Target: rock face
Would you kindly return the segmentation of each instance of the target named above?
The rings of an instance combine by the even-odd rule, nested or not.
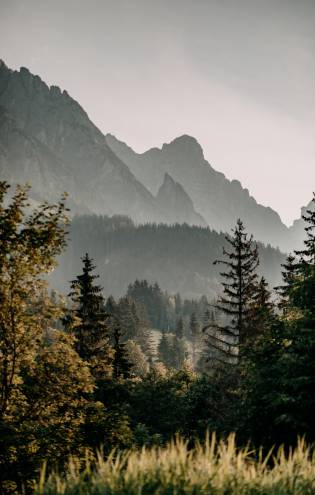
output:
[[[297,249],[303,249],[303,242],[306,238],[305,230],[304,229],[309,225],[304,221],[303,216],[307,215],[307,211],[314,211],[315,207],[315,203],[311,200],[306,207],[301,207],[301,215],[299,219],[295,220],[289,230],[290,240],[290,245]]]
[[[249,194],[248,190],[243,188],[238,180],[229,181],[222,173],[216,172],[205,159],[200,144],[192,137],[184,135],[167,144],[163,145],[161,149],[153,148],[142,154],[135,153],[132,149],[108,133],[106,140],[115,153],[124,161],[139,180],[154,194],[164,179],[165,172],[170,174],[174,180],[181,184],[191,199],[197,212],[204,218],[210,227],[218,231],[229,231],[235,225],[237,218],[242,218],[247,230],[253,234],[255,238],[285,249],[287,245],[288,228],[282,223],[278,214],[270,208],[260,205]]]
[[[13,72],[0,60],[0,178],[13,183],[31,182],[33,198],[37,201],[43,199],[55,200],[66,190],[69,194],[69,205],[73,213],[91,213],[111,215],[127,215],[138,223],[154,222],[175,223],[186,223],[190,225],[207,225],[218,231],[228,231],[235,225],[237,218],[242,218],[248,231],[252,233],[256,239],[288,251],[299,245],[303,236],[303,221],[298,221],[289,230],[283,225],[277,213],[271,209],[258,204],[241,185],[238,181],[230,181],[222,174],[213,169],[205,159],[200,144],[192,137],[184,135],[159,148],[153,148],[142,154],[138,154],[125,144],[109,134],[105,137],[91,121],[81,106],[65,92],[54,86],[48,87],[39,77],[32,74],[25,68]]]
[[[111,215],[116,214],[129,215],[137,222],[168,222],[169,215],[172,223],[182,221],[182,212],[173,210],[171,216],[159,202],[133,174],[130,170],[108,145],[104,136],[89,119],[85,111],[67,93],[54,86],[49,88],[38,76],[34,76],[25,68],[15,71],[10,70],[4,63],[0,61],[0,96],[1,118],[0,147],[0,168],[1,176],[13,183],[28,181],[33,187],[33,194],[40,198],[56,199],[64,191],[69,192],[73,212],[89,211],[94,213]],[[204,224],[195,213],[191,204],[191,211],[187,211],[187,223],[197,220]]]
[[[180,184],[174,181],[170,175],[166,173],[164,177],[164,181],[159,189],[156,197],[162,213],[167,220],[167,223],[185,223],[192,225],[206,226],[207,225],[203,218],[199,214],[194,211],[194,206],[191,199]]]

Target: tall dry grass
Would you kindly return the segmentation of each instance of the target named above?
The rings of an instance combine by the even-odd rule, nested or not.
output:
[[[265,456],[260,452],[253,453],[248,449],[237,449],[234,435],[230,435],[226,441],[217,441],[214,435],[202,444],[197,445],[194,449],[189,449],[186,441],[178,438],[163,448],[144,448],[140,451],[114,452],[104,461],[100,453],[93,460],[88,453],[85,460],[71,459],[65,474],[52,473],[47,477],[43,469],[40,481],[36,489],[36,495],[152,495],[228,495],[232,494],[245,495],[306,495],[315,494],[315,451],[300,440],[296,448],[286,453],[282,448]]]

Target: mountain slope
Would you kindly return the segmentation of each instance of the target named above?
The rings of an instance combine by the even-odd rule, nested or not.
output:
[[[161,287],[171,293],[180,292],[182,296],[189,298],[205,294],[209,297],[214,297],[221,289],[222,278],[219,273],[222,269],[217,265],[212,264],[214,260],[222,257],[222,247],[227,245],[224,235],[206,228],[184,225],[169,226],[165,225],[148,225],[136,226],[130,219],[121,217],[77,216],[70,225],[70,238],[67,250],[60,260],[60,265],[54,272],[51,278],[52,283],[57,289],[69,292],[69,283],[81,270],[81,254],[87,252],[94,258],[100,278],[100,282],[107,296],[112,293],[116,296],[124,295],[128,285],[138,279],[146,279],[152,282],[157,281]],[[281,279],[280,270],[285,257],[279,250],[259,245],[260,264],[259,271],[265,276],[272,286],[278,285]]]
[[[70,97],[66,91],[61,92],[57,86],[48,87],[38,76],[32,75],[26,68],[16,71],[10,70],[4,63],[0,61],[0,102],[3,118],[0,140],[1,152],[0,169],[2,177],[14,183],[28,180],[32,185],[34,194],[39,197],[53,199],[65,190],[70,194],[70,204],[76,212],[89,211],[100,214],[127,214],[138,222],[168,222],[170,217],[172,223],[182,221],[181,211],[165,212],[165,207],[135,177],[129,169],[108,145],[104,136],[90,120],[79,104]],[[205,222],[195,214],[192,204],[189,213],[192,222]]]
[[[307,211],[314,211],[315,203],[311,200],[307,206],[301,208],[301,215],[299,219],[295,220],[289,230],[290,242],[294,249],[303,249],[303,242],[306,238],[305,228],[309,225],[304,221],[303,216],[307,215]]]
[[[160,206],[160,211],[169,224],[175,223],[176,218],[177,223],[185,223],[192,225],[206,226],[207,225],[204,219],[194,210],[194,206],[191,199],[181,185],[173,180],[173,179],[170,175],[166,173],[162,184],[158,191],[156,198]]]
[[[254,198],[250,196],[248,190],[243,188],[237,180],[229,181],[222,173],[216,172],[205,159],[200,145],[194,138],[184,135],[167,144],[163,145],[161,149],[153,148],[142,154],[135,153],[132,149],[109,133],[106,138],[108,144],[113,150],[129,167],[138,179],[154,194],[162,182],[165,173],[170,174],[174,180],[180,183],[191,198],[195,208],[203,217],[212,229],[219,231],[228,231],[235,225],[237,218],[242,218],[248,231],[254,234],[255,238],[267,243],[286,248],[287,227],[282,223],[278,214],[270,208],[257,204]]]

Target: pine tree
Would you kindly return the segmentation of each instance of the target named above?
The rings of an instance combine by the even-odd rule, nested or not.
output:
[[[129,378],[132,376],[131,371],[132,365],[129,361],[128,356],[128,351],[126,348],[126,343],[122,341],[122,333],[120,325],[117,320],[114,326],[113,340],[114,344],[113,347],[114,351],[113,366],[112,364],[113,372],[113,376],[116,380]]]
[[[285,312],[286,308],[289,303],[289,297],[295,282],[296,263],[296,259],[294,255],[290,254],[287,256],[286,263],[281,265],[283,269],[282,273],[283,285],[274,288],[278,293],[280,297],[279,308]]]
[[[252,436],[260,442],[268,441],[271,445],[276,441],[293,443],[299,435],[304,435],[311,443],[315,438],[315,398],[314,394],[315,386],[315,270],[315,216],[313,211],[308,210],[303,218],[306,222],[306,238],[303,250],[295,251],[296,258],[290,256],[283,273],[284,285],[280,287],[282,298],[282,314],[272,322],[270,330],[265,337],[260,340],[259,345],[252,349],[252,355],[248,354],[248,363],[245,408],[248,415],[246,422],[250,429]]]
[[[306,238],[304,241],[304,249],[295,251],[295,255],[298,257],[298,261],[295,265],[295,282],[290,291],[290,298],[293,305],[305,311],[311,316],[315,316],[315,244],[315,193],[312,201],[313,205],[313,209],[308,209],[302,217],[306,224],[305,230]]]
[[[228,269],[220,275],[226,280],[223,283],[223,295],[219,298],[215,307],[218,311],[222,312],[226,319],[226,324],[221,325],[217,324],[211,325],[207,328],[207,337],[209,349],[209,357],[223,363],[236,363],[244,347],[253,336],[254,331],[253,326],[253,317],[252,308],[257,295],[257,277],[256,270],[259,263],[257,245],[254,244],[252,236],[248,237],[241,220],[238,220],[232,236],[225,236],[227,242],[231,247],[230,251],[223,249],[225,260],[216,260],[213,264],[222,264]]]
[[[142,305],[140,305],[133,301],[132,306],[132,312],[135,322],[136,326],[136,330],[135,341],[140,345],[142,350],[148,358],[152,357],[153,352],[151,347],[153,347],[151,334],[149,328],[149,323],[145,307]]]
[[[109,372],[112,355],[112,350],[109,344],[108,314],[105,310],[104,305],[104,300],[101,287],[95,284],[95,280],[100,277],[92,273],[95,268],[92,261],[87,253],[82,259],[83,265],[83,272],[79,275],[71,283],[71,291],[69,295],[74,304],[74,309],[69,312],[68,316],[65,320],[65,326],[71,329],[75,335],[77,340],[76,347],[78,353],[82,359],[89,361],[95,370],[101,368],[103,372]]]
[[[249,337],[255,338],[256,337],[261,336],[269,330],[274,322],[275,318],[275,306],[271,299],[271,292],[269,289],[266,279],[262,276],[257,284],[256,295],[253,301],[251,309],[252,313],[251,332],[249,332]]]
[[[162,332],[162,336],[158,345],[158,356],[159,360],[165,364],[168,367],[172,366],[171,351],[169,340],[164,330]]]

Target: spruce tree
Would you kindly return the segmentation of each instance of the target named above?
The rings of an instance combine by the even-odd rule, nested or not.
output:
[[[69,295],[74,304],[74,308],[65,320],[65,326],[71,329],[77,338],[76,349],[81,358],[92,363],[92,367],[98,368],[101,367],[104,372],[108,372],[110,368],[110,364],[112,357],[112,351],[108,339],[108,318],[109,316],[104,307],[104,300],[101,287],[95,284],[95,280],[100,276],[92,273],[95,268],[93,261],[86,252],[86,255],[82,258],[83,268],[82,274],[78,275],[71,283],[71,291]]]
[[[306,238],[304,241],[304,249],[295,251],[295,255],[298,257],[298,261],[295,265],[294,269],[295,277],[295,282],[290,290],[290,300],[295,306],[307,312],[309,316],[314,317],[315,315],[315,251],[315,195],[314,193],[312,209],[308,209],[302,217],[306,224],[305,230]]]
[[[276,287],[275,288],[280,297],[279,305],[279,309],[285,312],[286,308],[289,303],[289,298],[292,291],[293,286],[295,282],[296,263],[296,259],[294,255],[290,253],[287,257],[286,262],[281,265],[283,269],[282,273],[283,285]]]
[[[296,257],[290,256],[285,265],[283,275],[284,285],[280,287],[282,314],[272,322],[271,327],[264,338],[260,339],[259,345],[252,349],[252,355],[248,355],[247,383],[244,403],[245,407],[246,424],[253,438],[259,442],[270,442],[270,444],[285,442],[294,443],[298,435],[303,435],[312,443],[315,439],[315,427],[314,423],[315,411],[315,359],[315,217],[314,212],[309,209],[304,217],[306,224],[306,238],[303,249],[295,252]]]
[[[252,323],[251,327],[252,331],[251,333],[253,337],[261,335],[269,330],[275,318],[275,306],[271,299],[271,292],[269,289],[266,279],[262,276],[259,281],[257,285],[257,291],[256,296],[252,304]]]
[[[112,369],[113,367],[113,377],[117,380],[130,378],[132,375],[131,371],[132,365],[128,358],[128,351],[126,348],[126,343],[122,339],[122,333],[120,324],[117,320],[114,326],[113,339],[113,343],[114,355]]]
[[[216,324],[211,324],[206,328],[209,351],[209,358],[215,360],[224,364],[229,363],[236,363],[245,346],[252,337],[254,332],[253,323],[253,315],[252,308],[257,296],[257,277],[256,270],[259,263],[257,246],[253,241],[253,237],[248,235],[241,220],[239,219],[236,226],[232,231],[233,235],[224,237],[231,248],[230,250],[223,248],[224,260],[216,260],[213,264],[221,264],[226,267],[226,271],[221,273],[224,280],[223,284],[223,295],[219,297],[218,301],[215,308],[225,316],[225,321],[222,325]]]
[[[169,340],[164,330],[162,332],[162,336],[158,345],[158,356],[159,360],[165,364],[168,367],[172,366],[171,354],[171,350]]]

